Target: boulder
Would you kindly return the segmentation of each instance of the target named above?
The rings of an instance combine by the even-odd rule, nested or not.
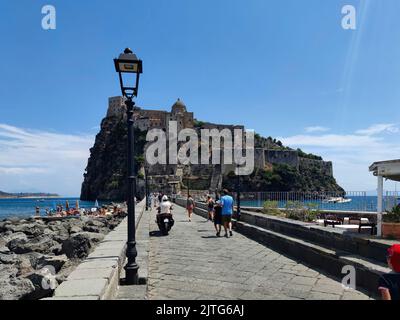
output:
[[[48,236],[44,235],[42,236],[38,237],[29,240],[25,239],[14,239],[7,243],[7,247],[13,252],[18,254],[22,254],[32,252],[47,253],[51,253],[53,248],[57,243]]]
[[[69,239],[65,240],[62,245],[62,251],[68,258],[73,259],[82,259],[86,257],[90,252],[93,246],[104,239],[104,235],[96,233],[86,232],[77,233],[72,235]]]
[[[10,249],[9,251],[8,247],[5,246],[6,242],[4,241],[0,247],[0,253],[4,254],[8,254],[10,253]],[[2,240],[1,238],[0,240]]]
[[[57,242],[54,242],[54,244],[49,250],[49,252],[55,255],[61,255],[62,253],[62,244]]]
[[[42,235],[45,229],[45,226],[35,223],[31,223],[27,224],[7,225],[8,230],[14,232],[12,233],[17,233],[21,232],[27,235],[28,236],[36,237]]]
[[[21,278],[10,278],[8,279],[0,279],[0,300],[19,300],[24,298],[36,290],[33,284],[29,279]]]
[[[99,220],[102,218],[100,218],[95,220],[93,219],[94,220],[89,220],[86,224],[86,226],[95,226],[101,228],[99,227],[104,227],[105,225],[106,224],[102,221]]]
[[[84,225],[84,224],[80,219],[70,219],[63,222],[63,227],[70,233],[71,233],[71,229],[75,227],[82,229]]]
[[[54,230],[58,230],[62,224],[61,221],[51,221],[47,223],[47,227],[51,229],[51,230],[56,229]]]
[[[67,230],[64,229],[62,232],[56,233],[52,236],[52,239],[58,243],[61,244],[70,237],[70,236]]]
[[[22,255],[26,257],[29,259],[31,266],[35,269],[37,269],[38,262],[44,255],[41,253],[35,252],[32,252]]]
[[[17,278],[18,269],[12,265],[8,265],[0,264],[0,300],[18,300],[29,294],[35,290],[34,286],[30,280],[21,278]]]
[[[0,233],[2,233],[8,230],[6,228],[7,223],[4,221],[2,222],[0,222]]]
[[[79,233],[83,231],[81,227],[77,226],[72,226],[69,231],[70,234],[74,234]]]
[[[0,252],[0,264],[4,264],[11,265],[16,263],[17,261],[17,257],[19,257],[15,254],[10,252],[8,253],[6,253]]]
[[[18,268],[18,272],[17,275],[18,277],[27,275],[28,274],[34,271],[34,269],[32,266],[31,261],[29,256],[25,255],[18,255],[15,266]]]
[[[65,255],[55,256],[51,256],[45,255],[38,259],[36,266],[35,265],[36,269],[40,269],[46,266],[53,266],[56,272],[59,272],[64,265],[69,261],[67,256]]]
[[[21,218],[15,217],[11,217],[6,220],[7,221],[12,224],[18,224],[21,220]]]
[[[8,243],[13,240],[19,239],[20,240],[28,240],[28,238],[25,234],[21,232],[16,232],[18,233],[12,233],[9,235],[4,236],[4,240]]]
[[[83,229],[84,231],[92,233],[96,233],[107,234],[109,231],[109,229],[104,227],[92,226],[84,226]]]

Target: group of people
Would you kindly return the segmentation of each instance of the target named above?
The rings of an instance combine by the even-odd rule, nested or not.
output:
[[[234,210],[234,201],[228,190],[224,188],[221,198],[218,194],[214,200],[210,195],[207,198],[208,220],[213,222],[216,232],[216,237],[221,237],[222,226],[225,232],[224,236],[228,238],[233,236],[232,227],[232,217]],[[189,195],[187,201],[187,209],[189,220],[190,223],[193,212],[195,208],[195,202],[191,195]]]

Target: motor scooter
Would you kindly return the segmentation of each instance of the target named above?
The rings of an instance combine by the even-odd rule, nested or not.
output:
[[[174,221],[172,213],[160,213],[160,208],[158,208],[158,213],[156,219],[157,219],[156,222],[157,223],[161,233],[164,235],[168,235],[170,233],[169,232],[174,224]]]

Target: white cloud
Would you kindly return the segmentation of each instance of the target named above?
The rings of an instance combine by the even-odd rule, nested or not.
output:
[[[363,135],[372,136],[370,135],[375,135],[383,133],[397,133],[399,132],[399,128],[394,124],[376,124],[369,127],[369,128],[356,131],[356,134]]]
[[[394,125],[385,125],[379,124],[363,130],[359,130],[353,134],[342,134],[300,135],[279,138],[284,144],[294,148],[300,147],[305,151],[320,155],[325,159],[333,162],[334,170],[334,174],[339,184],[349,191],[376,190],[376,178],[370,173],[368,169],[371,164],[376,161],[390,160],[400,158],[400,148],[399,139],[390,139],[386,136],[375,136],[380,133],[390,132],[394,134],[399,132]],[[394,189],[394,183],[386,182],[385,187]]]
[[[307,133],[320,132],[326,132],[330,130],[330,128],[319,126],[309,126],[311,127],[306,127],[305,130]]]
[[[62,195],[78,195],[83,177],[83,173],[89,156],[89,148],[93,146],[94,138],[92,135],[82,134],[65,134],[19,128],[5,124],[0,124],[0,190],[5,191],[22,191],[35,189],[45,192],[56,192]]]

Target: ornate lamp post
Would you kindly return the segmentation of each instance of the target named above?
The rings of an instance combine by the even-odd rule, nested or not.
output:
[[[119,75],[120,84],[122,93],[126,100],[125,102],[127,109],[128,141],[128,169],[127,173],[128,177],[128,192],[127,196],[128,212],[128,234],[126,254],[128,260],[125,267],[126,275],[126,285],[139,284],[138,273],[139,268],[136,262],[136,258],[137,254],[135,232],[136,234],[135,217],[135,205],[136,183],[135,163],[134,162],[135,157],[134,140],[134,121],[133,116],[135,109],[135,104],[132,97],[137,97],[139,82],[139,78],[142,71],[142,61],[138,59],[136,55],[128,48],[120,55],[118,59],[114,59],[115,68]],[[134,76],[133,84],[127,84],[129,76]]]
[[[240,197],[241,191],[241,183],[240,176],[238,173],[237,178],[237,191],[236,189],[237,193],[237,221],[241,220],[240,219],[241,211],[241,201]],[[237,167],[239,170],[239,165]]]
[[[146,163],[144,167],[145,171],[145,188],[146,206],[146,211],[150,210],[149,209],[150,203],[150,196],[148,180],[148,167]]]

